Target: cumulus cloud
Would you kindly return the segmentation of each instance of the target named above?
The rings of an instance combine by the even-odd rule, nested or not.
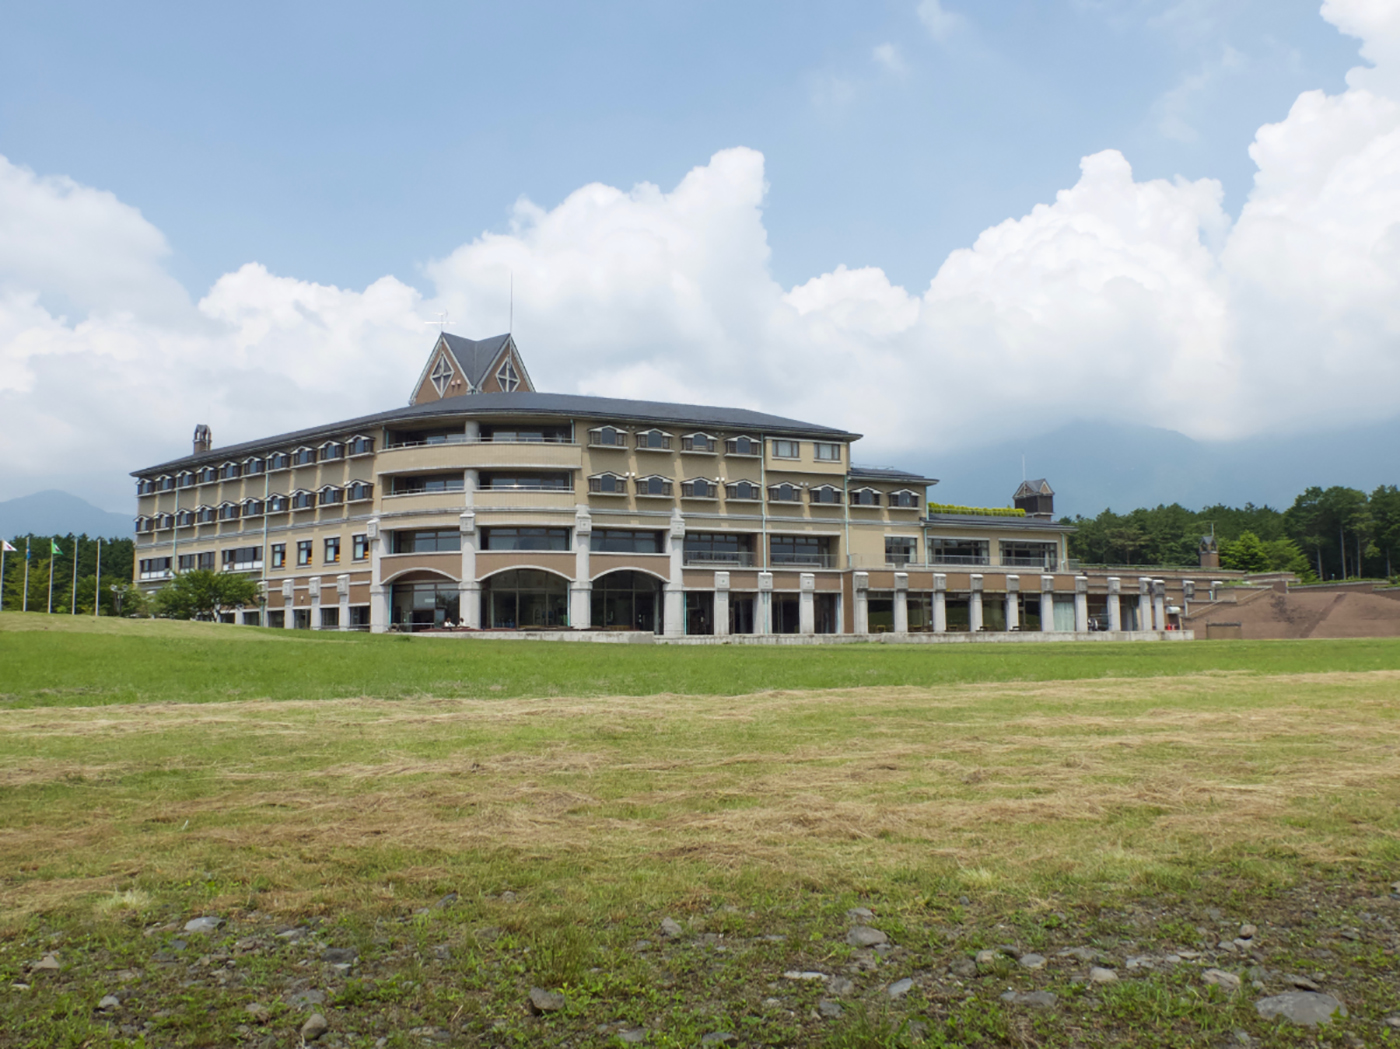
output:
[[[940,43],[949,39],[964,23],[963,15],[945,9],[940,0],[921,0],[917,8],[918,16],[931,36]]]
[[[872,56],[876,63],[887,71],[896,75],[901,75],[906,72],[906,66],[897,48],[894,44],[887,42],[874,47],[872,51]]]
[[[403,404],[432,340],[423,320],[447,309],[460,333],[478,337],[503,330],[514,278],[516,336],[542,389],[749,406],[865,432],[859,458],[936,469],[941,450],[1046,430],[1074,417],[1146,423],[1220,439],[1391,416],[1400,361],[1400,92],[1400,26],[1388,3],[1330,0],[1323,13],[1342,30],[1362,37],[1371,67],[1353,72],[1343,94],[1304,93],[1283,120],[1260,129],[1251,151],[1259,173],[1239,218],[1230,220],[1215,180],[1137,180],[1123,155],[1111,149],[1083,159],[1079,179],[1048,202],[984,231],[972,245],[948,255],[922,290],[896,286],[879,267],[839,267],[788,288],[773,279],[762,209],[767,189],[762,155],[740,147],[719,152],[672,187],[586,185],[550,209],[521,199],[505,232],[482,234],[429,266],[430,297],[388,276],[363,289],[329,288],[247,264],[192,301],[164,270],[165,238],[136,211],[109,194],[0,162],[0,498],[59,484],[123,505],[127,470],[183,453],[195,422],[210,422],[220,444]]]

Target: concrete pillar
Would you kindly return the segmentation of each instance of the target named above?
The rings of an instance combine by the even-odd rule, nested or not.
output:
[[[1153,581],[1154,630],[1162,631],[1167,628],[1165,596],[1165,580],[1158,579]]]
[[[893,632],[899,634],[908,634],[908,572],[895,572],[894,577],[893,612]]]
[[[350,627],[350,577],[347,573],[336,576],[336,590],[338,598],[339,612],[339,631],[348,631]]]
[[[1121,602],[1121,577],[1107,577],[1108,593],[1107,602],[1108,630],[1115,632],[1122,631]]]
[[[308,587],[310,599],[309,626],[313,631],[321,629],[320,615],[321,609],[321,578],[317,576],[311,576],[308,581]]]
[[[388,589],[381,581],[381,558],[386,537],[381,535],[380,521],[375,517],[367,521],[366,532],[370,548],[370,629],[372,633],[382,633],[387,631],[390,622]]]
[[[1209,598],[1211,602],[1219,601],[1219,593],[1223,586],[1223,581],[1216,580],[1210,582],[1209,589]]]
[[[591,625],[591,539],[592,525],[591,516],[586,506],[581,506],[576,509],[574,535],[575,567],[574,578],[570,586],[569,608],[570,626],[575,629],[589,629]]]
[[[678,509],[673,509],[667,538],[669,558],[669,579],[664,588],[664,618],[663,631],[665,637],[682,637],[685,631],[683,577],[683,542],[686,529],[684,518]]]
[[[758,574],[758,593],[757,598],[758,606],[755,611],[755,633],[765,635],[772,634],[773,630],[772,598],[773,582],[773,573],[761,570]]]
[[[945,633],[947,629],[946,596],[947,575],[936,572],[933,576],[933,595],[932,599],[933,611],[933,632],[938,633]]]
[[[983,575],[974,573],[970,577],[969,622],[969,630],[975,634],[983,629],[983,597],[984,579]]]
[[[716,571],[714,575],[714,607],[713,612],[714,632],[715,636],[729,636],[729,605],[730,573],[726,571]]]
[[[1054,589],[1055,577],[1051,575],[1041,575],[1041,602],[1040,619],[1042,632],[1051,632],[1055,631],[1054,620]]]
[[[475,506],[475,493],[479,487],[479,471],[475,469],[465,469],[464,474],[464,495],[463,504],[464,508],[470,510]],[[480,424],[475,421],[469,421],[465,423],[464,430],[465,439],[470,443],[477,443],[480,439]]]
[[[1012,574],[1005,577],[1006,592],[1005,597],[1005,622],[1007,631],[1015,631],[1020,629],[1019,575]]]
[[[1183,580],[1182,584],[1183,590],[1183,615],[1189,615],[1190,610],[1189,607],[1191,601],[1195,595],[1195,582],[1192,580]]]
[[[811,573],[801,573],[799,578],[800,582],[799,599],[799,633],[803,635],[811,635],[815,633],[815,613],[814,608],[815,586],[815,575]]]
[[[1138,577],[1139,586],[1138,607],[1138,630],[1152,630],[1151,577]]]
[[[853,620],[854,634],[869,634],[868,611],[868,602],[869,580],[867,572],[854,572],[853,577],[854,603],[853,608]]]
[[[1087,632],[1089,628],[1088,621],[1088,587],[1089,581],[1086,576],[1075,576],[1074,609],[1076,632]]]
[[[293,629],[295,625],[294,590],[294,579],[283,579],[281,586],[283,596],[284,624],[284,629]]]
[[[481,608],[480,585],[477,579],[476,556],[478,543],[475,513],[469,509],[459,514],[459,523],[461,558],[459,589],[459,619],[461,625],[473,629],[481,627]]]

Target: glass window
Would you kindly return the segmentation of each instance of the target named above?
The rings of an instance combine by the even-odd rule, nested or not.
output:
[[[726,533],[687,533],[683,541],[684,560],[686,564],[713,564],[743,566],[750,566],[754,563],[753,554],[753,536],[748,534]]]
[[[262,500],[250,499],[244,502],[242,510],[243,516],[247,517],[252,516],[261,516],[264,512],[264,504]]]
[[[906,508],[918,508],[920,500],[916,492],[909,490],[899,490],[888,495],[888,503],[891,507]]]
[[[313,508],[315,504],[315,494],[307,491],[299,491],[294,493],[291,498],[291,504],[293,509],[306,509]]]
[[[369,556],[369,542],[367,534],[357,534],[352,537],[352,556],[353,560],[358,561],[366,560]]]
[[[348,491],[348,497],[349,501],[364,501],[372,498],[373,490],[373,485],[367,482],[357,481],[350,485]]]
[[[464,474],[454,473],[406,475],[392,477],[392,495],[410,494],[450,492],[459,492],[464,490]]]
[[[265,471],[266,465],[265,460],[258,458],[252,458],[245,461],[243,467],[245,475],[260,475]]]
[[[937,537],[931,537],[928,541],[928,556],[930,562],[946,564],[968,564],[985,565],[989,563],[988,549],[989,545],[988,541]]]
[[[263,563],[262,548],[258,546],[252,546],[222,551],[223,570],[228,571],[239,571],[262,568]]]
[[[215,468],[210,465],[199,470],[197,475],[199,483],[213,483],[217,478],[217,472]]]
[[[815,459],[819,461],[840,461],[842,456],[840,443],[832,443],[816,442],[813,446]]]
[[[360,436],[353,438],[349,445],[350,455],[354,456],[371,453],[374,449],[374,438]]]
[[[643,573],[630,571],[610,572],[594,581],[591,597],[592,625],[595,629],[648,631],[653,632],[662,630],[663,612],[659,580]]]
[[[534,550],[567,551],[569,547],[569,528],[536,528],[510,527],[508,528],[486,528],[482,530],[482,550]]]
[[[613,427],[603,427],[590,431],[590,444],[600,446],[624,446],[626,434]]]
[[[337,564],[340,560],[340,537],[329,537],[324,540],[324,546],[323,563],[328,564]]]
[[[716,451],[716,443],[713,437],[704,434],[683,435],[681,445],[682,451],[693,452],[712,453]]]
[[[761,491],[758,485],[747,481],[741,481],[726,486],[726,494],[729,499],[746,500],[759,500],[761,496]]]
[[[769,497],[771,501],[784,502],[799,502],[801,495],[801,489],[793,485],[785,483],[769,488]]]
[[[320,455],[321,460],[335,460],[343,457],[344,453],[344,446],[337,442],[329,442],[321,446]]]
[[[810,490],[809,495],[810,502],[816,504],[839,504],[841,500],[841,491],[831,486],[821,486]]]
[[[565,426],[536,425],[522,426],[512,425],[508,426],[482,425],[479,439],[484,442],[511,443],[572,443],[571,427]]]
[[[441,530],[395,531],[393,547],[394,553],[414,553],[459,551],[461,538],[459,529]]]
[[[224,504],[219,507],[218,515],[221,520],[237,520],[240,516],[240,507],[235,504]]]
[[[597,552],[636,553],[661,553],[663,549],[662,532],[620,529],[595,529],[590,536],[590,550]]]
[[[278,452],[272,454],[269,458],[269,469],[274,470],[280,470],[288,468],[290,464],[290,456],[286,453]]]
[[[717,486],[704,478],[698,478],[682,483],[682,496],[686,498],[711,499],[716,498],[718,493]]]
[[[553,491],[560,490],[565,491],[572,490],[571,474],[564,472],[535,473],[515,472],[484,472],[480,474],[482,490],[522,490],[531,491],[546,490]]]
[[[285,567],[286,561],[286,544],[273,544],[271,547],[271,562],[273,568],[281,568]]]
[[[669,479],[658,476],[636,478],[636,490],[638,495],[659,496],[670,496],[672,492],[672,484]]]
[[[885,541],[885,559],[887,564],[904,565],[917,561],[917,539],[912,537],[886,536]]]
[[[297,543],[297,566],[310,565],[312,560],[312,540],[305,540]]]
[[[342,489],[330,487],[321,490],[319,494],[319,499],[320,505],[334,505],[343,502],[344,493]]]
[[[786,440],[774,440],[772,443],[773,455],[777,458],[786,458],[795,459],[799,457],[800,444],[796,441]]]
[[[657,450],[665,450],[671,448],[671,436],[659,430],[652,430],[636,434],[636,447],[640,449]]]
[[[295,451],[293,455],[293,464],[298,466],[314,464],[317,460],[316,451],[310,448],[303,448]]]
[[[143,559],[139,561],[139,573],[141,579],[161,578],[169,575],[171,567],[171,557]]]
[[[1021,567],[1032,567],[1053,569],[1058,563],[1058,544],[1053,542],[1017,541],[1001,540],[999,544],[1002,565]]]
[[[830,567],[832,561],[830,537],[797,535],[782,536],[770,536],[771,563],[775,565],[785,564],[806,565],[821,567]]]
[[[267,504],[269,513],[278,513],[287,511],[289,507],[289,498],[284,495],[274,495],[268,498]]]
[[[496,374],[498,385],[503,392],[514,392],[519,388],[520,384],[519,376],[513,366],[512,361],[508,356]]]
[[[869,488],[854,489],[850,494],[850,502],[853,505],[866,506],[880,506],[880,492]]]
[[[616,494],[626,494],[626,478],[611,474],[604,474],[589,479],[589,490],[593,493]]]
[[[482,586],[483,627],[502,629],[530,629],[568,626],[568,598],[567,581],[562,577],[540,570],[521,569],[503,572],[488,578]]]
[[[727,440],[726,445],[727,454],[734,455],[755,456],[760,454],[760,447],[758,442],[746,436],[740,436]]]
[[[236,479],[242,475],[242,469],[239,463],[225,463],[219,469],[219,479],[226,480]]]

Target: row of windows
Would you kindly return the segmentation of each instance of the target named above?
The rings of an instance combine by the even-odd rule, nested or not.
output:
[[[479,548],[484,551],[545,551],[566,552],[571,549],[572,529],[564,527],[500,527],[481,529]],[[751,565],[756,536],[742,533],[688,533],[683,540],[683,551],[689,562]],[[589,536],[589,551],[604,553],[660,554],[666,552],[664,531],[638,529],[594,529]],[[832,537],[772,535],[770,539],[770,555],[773,563],[827,565],[834,554]],[[460,531],[447,529],[399,531],[393,533],[392,551],[400,554],[460,551],[461,545]]]
[[[328,441],[317,447],[304,446],[289,452],[276,452],[264,457],[250,457],[240,461],[228,461],[218,466],[210,465],[169,475],[138,479],[137,494],[144,495],[177,490],[203,484],[261,475],[268,472],[315,464],[319,461],[335,461],[346,457],[370,454],[374,451],[375,441],[373,437],[357,436],[347,441]]]
[[[150,516],[138,516],[135,520],[135,532],[145,533],[172,528],[228,521],[296,510],[312,509],[318,506],[333,506],[348,502],[369,501],[373,496],[373,485],[367,482],[356,482],[346,487],[326,486],[317,491],[299,490],[289,494],[272,495],[266,500],[249,498],[240,503],[227,502],[216,506],[203,506]]]
[[[595,447],[630,447],[647,451],[670,451],[673,447],[674,435],[659,429],[630,432],[610,425],[589,430],[589,444]],[[706,433],[692,433],[680,436],[680,451],[690,453],[716,454],[722,439]],[[762,441],[745,435],[723,439],[726,454],[737,456],[758,456],[762,454]],[[814,458],[819,461],[839,462],[842,458],[842,444],[833,442],[813,442]],[[775,458],[799,459],[801,442],[794,440],[776,439],[771,441],[771,451]]]
[[[768,487],[768,500],[776,502],[802,502],[804,490],[809,503],[839,505],[847,498],[851,505],[874,506],[887,505],[898,508],[917,508],[920,504],[919,494],[911,490],[903,490],[887,493],[864,487],[844,493],[840,487],[825,485],[809,488],[787,483]],[[673,482],[668,478],[658,475],[632,478],[630,487],[637,495],[667,497],[673,495]],[[624,495],[629,491],[628,477],[609,472],[588,478],[590,493]],[[720,485],[708,479],[697,478],[681,482],[681,497],[688,499],[718,499]],[[746,480],[724,485],[726,499],[756,501],[762,498],[762,487]]]
[[[258,546],[223,549],[218,556],[223,571],[240,571],[259,570],[264,567],[263,548]],[[216,553],[212,551],[178,555],[174,562],[179,572],[216,569]],[[144,579],[163,578],[171,574],[172,557],[142,559],[139,563],[139,578]],[[341,563],[341,537],[333,536],[322,539],[322,565],[333,565]],[[296,566],[308,566],[313,564],[315,541],[307,539],[295,542],[293,548]],[[352,561],[367,561],[371,552],[367,534],[352,535],[351,549]],[[287,567],[288,543],[276,543],[269,546],[270,567],[278,569]]]

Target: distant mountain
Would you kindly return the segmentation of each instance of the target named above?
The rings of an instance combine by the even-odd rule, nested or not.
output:
[[[1176,502],[1193,509],[1217,503],[1239,506],[1247,502],[1284,509],[1308,486],[1344,485],[1369,491],[1381,484],[1400,484],[1400,417],[1336,432],[1276,436],[1225,442],[1199,442],[1172,430],[1076,420],[1042,436],[987,445],[916,463],[941,481],[928,495],[932,501],[985,506],[1007,506],[1022,478],[1022,459],[1025,455],[1025,476],[1047,478],[1056,493],[1056,514],[1093,516],[1107,507],[1119,512]]]
[[[126,538],[134,534],[132,517],[106,511],[78,497],[59,490],[49,490],[22,497],[0,502],[0,538],[26,534],[86,534],[91,537]]]

